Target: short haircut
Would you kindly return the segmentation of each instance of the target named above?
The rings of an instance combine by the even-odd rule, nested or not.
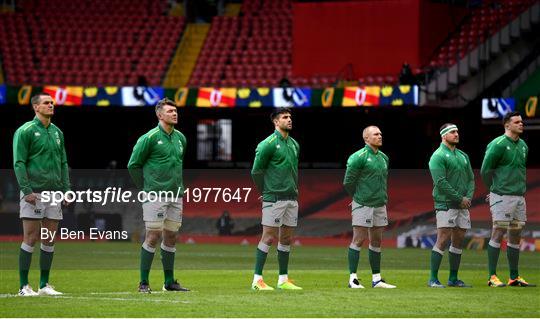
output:
[[[372,128],[378,128],[378,127],[374,125],[369,125],[371,126],[367,126],[363,131],[362,136],[364,140],[367,140],[369,131]]]
[[[51,97],[51,95],[47,93],[43,92],[42,92],[35,94],[31,99],[31,105],[38,105],[41,101],[41,96],[47,96]]]
[[[270,118],[272,122],[282,114],[289,113],[287,114],[292,114],[291,109],[289,108],[284,107],[280,108],[275,108],[272,112],[270,116]]]
[[[456,125],[452,123],[446,123],[444,124],[440,127],[439,131],[441,131],[446,128],[450,126]]]
[[[176,103],[170,99],[168,98],[163,98],[156,104],[155,109],[156,113],[160,111],[166,105],[172,106],[176,107]]]
[[[505,114],[503,118],[503,125],[504,125],[511,121],[511,118],[515,116],[521,116],[520,112],[516,111],[512,111]]]

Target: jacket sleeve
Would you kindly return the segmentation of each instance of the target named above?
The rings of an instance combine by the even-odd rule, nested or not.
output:
[[[184,134],[181,133],[181,140],[183,148],[182,157],[182,159],[184,159],[187,148],[187,140]]]
[[[472,200],[473,196],[474,196],[475,186],[475,180],[474,173],[472,169],[471,163],[469,158],[467,154],[466,156],[468,163],[468,170],[467,172],[468,176],[467,193],[466,191],[467,197],[466,195],[467,198]]]
[[[253,180],[260,194],[262,194],[264,187],[264,179],[267,167],[272,157],[274,148],[273,149],[272,145],[265,141],[264,141],[258,145],[256,149],[256,153],[251,174]]]
[[[496,144],[488,145],[484,158],[481,168],[481,174],[482,180],[484,184],[489,191],[493,182],[493,177],[494,171],[503,154],[500,149]]]
[[[447,197],[452,201],[459,202],[462,200],[462,196],[450,185],[446,177],[446,169],[444,163],[444,159],[439,156],[434,155],[431,159],[429,163],[429,167],[432,177],[434,185],[438,192]]]
[[[360,177],[363,166],[364,168],[365,162],[363,155],[352,154],[349,158],[347,162],[347,167],[344,178],[343,185],[347,193],[352,197],[355,193],[358,180]]]
[[[150,153],[150,142],[148,137],[142,136],[137,142],[133,149],[131,157],[128,163],[128,170],[136,187],[143,190],[144,184],[143,167]]]
[[[63,191],[66,192],[70,190],[71,189],[70,182],[69,173],[69,169],[66,152],[64,138],[64,136],[62,132],[60,132],[61,140],[62,144],[61,165],[61,171],[62,177],[61,175],[62,185]]]
[[[28,153],[30,145],[30,142],[27,136],[23,130],[19,129],[15,133],[13,140],[13,153],[14,171],[21,191],[25,195],[31,194],[33,191],[31,187],[27,172],[27,167]]]

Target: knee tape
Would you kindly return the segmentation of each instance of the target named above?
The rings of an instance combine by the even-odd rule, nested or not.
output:
[[[145,227],[147,230],[154,231],[160,231],[163,229],[164,223],[163,221],[146,221],[145,223]]]
[[[510,223],[510,224],[508,228],[510,230],[518,230],[522,229],[525,225],[525,222],[514,220]]]
[[[166,219],[165,220],[163,223],[163,228],[166,230],[174,232],[178,231],[180,228],[182,223]]]

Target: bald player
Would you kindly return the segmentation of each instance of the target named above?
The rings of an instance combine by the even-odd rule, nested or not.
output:
[[[467,288],[471,287],[458,278],[458,271],[460,264],[463,244],[465,233],[471,226],[469,209],[475,188],[473,173],[468,155],[457,148],[459,141],[459,134],[457,126],[451,123],[446,123],[440,128],[441,144],[431,157],[429,163],[429,167],[433,182],[433,195],[437,224],[437,240],[432,250],[430,263],[431,271],[428,286],[432,288],[445,288],[438,279],[438,272],[446,247],[450,241],[449,258],[450,272],[448,282],[448,287]]]
[[[348,194],[353,197],[352,206],[352,216],[353,238],[348,250],[349,270],[350,274],[348,287],[354,289],[365,288],[360,283],[357,276],[357,271],[361,247],[365,241],[369,239],[369,260],[372,272],[372,288],[396,288],[396,286],[388,284],[381,278],[380,270],[382,234],[385,226],[388,225],[386,205],[388,197],[387,192],[388,156],[378,149],[382,146],[382,134],[379,128],[375,126],[367,126],[363,132],[365,147],[351,155],[348,160],[343,185]]]

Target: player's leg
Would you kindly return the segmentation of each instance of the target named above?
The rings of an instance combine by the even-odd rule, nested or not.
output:
[[[537,286],[529,283],[519,275],[518,266],[519,262],[520,246],[522,231],[522,229],[526,221],[526,211],[525,200],[522,196],[514,198],[517,202],[516,209],[514,213],[514,219],[510,224],[508,231],[507,255],[510,273],[510,278],[508,282],[509,286],[533,287]]]
[[[455,226],[452,230],[449,251],[449,268],[450,270],[449,275],[448,286],[451,287],[470,288],[471,286],[466,284],[461,280],[458,279],[458,273],[461,260],[462,251],[464,239],[467,229],[471,228],[470,214],[467,209],[458,209],[457,212],[457,217],[455,220]]]
[[[451,239],[451,244],[449,248],[449,268],[450,270],[448,282],[448,286],[451,287],[470,288],[471,286],[466,284],[461,280],[458,279],[458,273],[460,265],[463,245],[465,235],[467,230],[459,227],[452,228]]]
[[[271,244],[278,240],[279,230],[283,223],[283,216],[285,212],[287,204],[286,201],[278,201],[274,202],[262,202],[262,220],[261,222],[263,230],[261,237],[256,250],[256,256],[254,274],[252,285],[252,290],[272,290],[274,289],[266,284],[263,279],[263,270]]]
[[[279,227],[275,227],[263,225],[263,232],[262,234],[256,250],[256,256],[254,274],[252,285],[252,290],[273,290],[273,288],[265,284],[263,280],[263,271],[264,267],[270,247],[277,239],[279,234]]]
[[[145,239],[141,247],[140,262],[140,281],[138,291],[142,293],[151,293],[149,278],[149,274],[157,246],[161,239],[163,230],[164,221],[164,217],[166,214],[166,208],[167,204],[161,202],[156,198],[148,198],[147,202],[143,203],[142,207],[143,211],[143,218],[145,225],[146,232],[145,233]]]
[[[361,226],[353,226],[353,236],[350,244],[348,250],[348,254],[349,274],[350,272],[348,287],[351,288],[358,289],[364,288],[360,283],[358,279],[357,272],[359,261],[361,247],[368,237],[368,228]],[[353,224],[354,222],[354,216],[353,218]]]
[[[440,282],[438,278],[438,273],[442,260],[444,253],[451,236],[451,227],[439,227],[437,230],[437,238],[436,242],[433,247],[431,252],[430,265],[430,279],[427,285],[433,288],[445,288]],[[437,219],[439,222],[439,214],[442,212],[437,212]]]
[[[54,239],[47,238],[41,240],[40,255],[40,284],[38,294],[43,295],[61,295],[62,293],[55,290],[49,283],[49,276],[54,254]],[[41,228],[47,229],[49,234],[55,233],[58,229],[59,220],[44,218],[41,224]]]
[[[388,223],[386,206],[378,207],[373,209],[373,227],[370,227],[368,232],[369,238],[369,244],[368,255],[370,264],[372,271],[372,288],[396,288],[396,286],[386,283],[381,277],[381,246],[384,228]]]
[[[41,220],[37,219],[29,219],[23,217],[22,221],[23,227],[23,240],[19,252],[19,273],[20,285],[19,296],[34,296],[38,294],[29,286],[28,276],[35,244],[39,240],[40,234],[40,228]]]
[[[298,205],[297,201],[287,201],[286,209],[283,215],[283,224],[280,228],[279,233],[279,240],[277,248],[277,256],[279,267],[279,275],[277,287],[279,289],[299,290],[303,288],[295,285],[288,277],[288,270],[289,258],[294,231],[297,225],[298,211]]]
[[[500,247],[504,234],[506,233],[512,219],[511,217],[511,213],[515,208],[515,203],[510,202],[510,197],[506,196],[502,196],[494,193],[490,193],[489,200],[491,216],[492,214],[493,225],[491,237],[487,247],[488,263],[489,276],[488,285],[492,287],[502,287],[506,286],[498,277],[496,273],[497,266],[500,253]]]
[[[372,271],[372,288],[396,288],[396,286],[386,283],[381,277],[381,245],[384,228],[386,226],[375,226],[371,228],[370,227],[368,232],[369,236],[369,248],[368,253],[369,261]]]
[[[174,277],[174,265],[178,232],[181,226],[183,209],[182,198],[177,201],[171,201],[167,207],[165,218],[163,225],[163,240],[160,247],[161,257],[164,274],[164,282],[163,291],[189,291],[189,289],[182,287]]]

